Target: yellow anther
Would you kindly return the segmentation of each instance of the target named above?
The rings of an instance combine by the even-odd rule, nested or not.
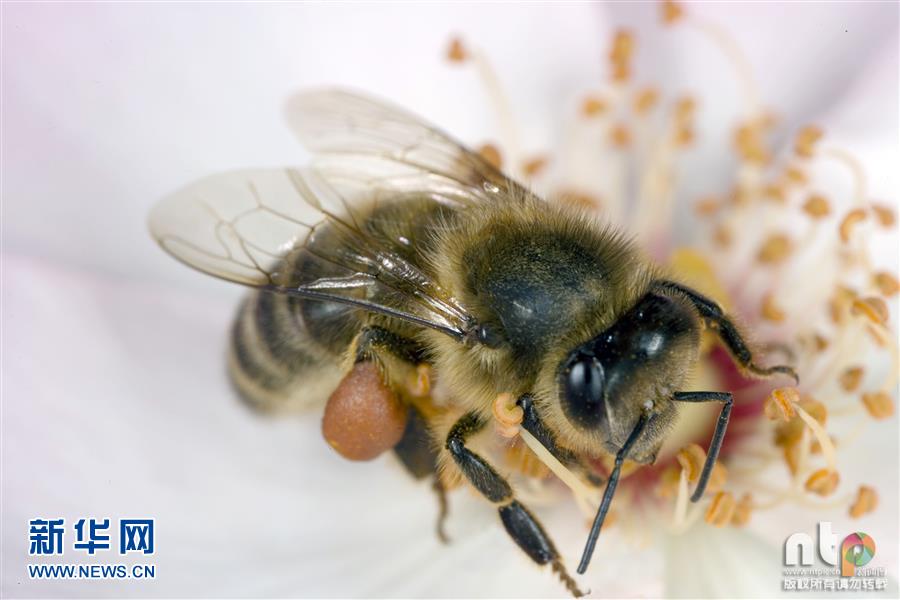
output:
[[[606,101],[596,96],[589,96],[583,100],[581,107],[582,114],[589,117],[597,116],[608,110],[608,105]]]
[[[602,207],[602,203],[601,199],[593,195],[575,190],[563,190],[557,194],[556,198],[561,202],[580,208],[590,210],[596,210]]]
[[[654,87],[646,87],[636,93],[633,102],[633,108],[636,114],[645,114],[655,107],[659,98],[659,93]]]
[[[634,39],[631,33],[625,30],[619,30],[615,35],[609,57],[612,68],[612,80],[619,82],[623,82],[629,79],[630,75],[630,65],[631,59],[634,49]]]
[[[816,333],[813,337],[813,341],[814,347],[816,352],[822,352],[829,347],[829,341],[825,337],[820,334]]]
[[[851,313],[855,315],[862,315],[866,317],[874,324],[882,325],[888,321],[889,314],[887,305],[883,299],[879,297],[866,297],[864,298],[857,298],[852,301],[851,308]]]
[[[852,518],[858,518],[875,510],[878,504],[878,498],[877,491],[871,487],[863,485],[859,487],[856,498],[853,504],[849,509],[849,513]]]
[[[728,475],[727,469],[718,460],[714,465],[706,488],[708,492],[713,493],[721,491],[727,481]]]
[[[539,156],[526,161],[522,165],[522,169],[526,175],[533,176],[544,170],[548,162],[547,158],[543,156]]]
[[[763,164],[767,163],[770,157],[763,140],[762,134],[758,126],[753,124],[739,126],[735,132],[734,142],[739,155],[744,161],[759,164]]]
[[[764,187],[763,194],[765,198],[778,204],[786,204],[786,191],[781,184],[771,183]]]
[[[894,405],[888,393],[884,391],[862,394],[862,402],[871,416],[876,419],[883,419],[891,417],[894,413]]]
[[[734,497],[730,492],[718,492],[714,497],[705,514],[705,521],[708,523],[717,527],[723,527],[730,523],[735,510],[736,504]]]
[[[873,282],[883,296],[889,297],[897,294],[900,289],[900,283],[896,277],[890,273],[882,271],[883,272],[876,272],[873,276]]]
[[[846,392],[853,392],[858,388],[862,380],[864,373],[864,368],[857,366],[845,369],[839,378],[840,385]]]
[[[824,196],[817,194],[811,194],[803,205],[803,209],[812,219],[821,219],[829,215],[831,211],[830,205]]]
[[[887,227],[893,226],[896,221],[896,217],[894,212],[890,207],[880,204],[872,204],[871,207],[880,225]]]
[[[497,169],[502,169],[502,158],[499,149],[493,144],[488,143],[481,146],[478,150],[478,154],[489,163]]]
[[[764,296],[762,300],[761,315],[767,320],[775,322],[783,322],[786,316],[783,310],[776,305],[773,295],[770,293]]]
[[[720,225],[715,230],[713,234],[713,240],[719,247],[726,248],[731,246],[733,238],[730,228],[724,225]]]
[[[631,140],[631,132],[625,124],[620,123],[613,126],[610,130],[609,134],[611,143],[616,146],[621,148],[629,145]]]
[[[430,393],[431,387],[431,369],[429,365],[425,364],[419,364],[411,375],[407,387],[407,392],[412,396],[418,398],[426,397]]]
[[[713,197],[708,197],[701,199],[695,203],[694,208],[695,212],[700,216],[711,216],[717,213],[722,207],[721,202],[717,199]]]
[[[803,128],[797,133],[794,144],[794,150],[797,155],[807,158],[813,156],[816,144],[824,133],[818,126],[810,125]]]
[[[446,53],[446,57],[450,62],[461,63],[466,61],[469,57],[468,51],[459,37],[453,37],[451,40]]]
[[[791,254],[793,247],[791,240],[785,234],[773,234],[767,238],[760,248],[757,254],[757,260],[764,264],[777,264],[782,262]]]
[[[498,434],[507,438],[513,438],[518,435],[519,427],[523,419],[524,413],[523,409],[516,404],[515,397],[510,393],[502,393],[497,395],[492,406],[492,411],[495,418],[495,428]]]
[[[678,22],[684,15],[684,10],[680,4],[671,0],[664,0],[661,5],[661,15],[664,24],[669,25]]]
[[[799,401],[800,398],[798,389],[794,387],[788,387],[784,388],[777,388],[771,392],[764,403],[764,415],[771,420],[775,420],[780,419],[784,421],[789,421],[795,416],[794,403]]]
[[[804,171],[798,167],[794,166],[790,166],[785,169],[784,176],[787,181],[792,184],[804,185],[809,181],[808,177]]]
[[[852,210],[844,217],[839,226],[839,233],[842,241],[845,243],[849,242],[853,228],[859,223],[865,220],[866,214],[864,210],[859,209]]]
[[[670,465],[661,474],[655,490],[657,496],[664,499],[673,498],[677,495],[681,470],[675,465]]]
[[[689,483],[695,483],[699,478],[706,456],[705,452],[697,443],[691,443],[680,450],[676,456],[676,458],[682,469],[686,471],[687,476]]]
[[[739,527],[746,525],[749,521],[752,515],[753,499],[751,494],[745,492],[737,503],[734,510],[731,521],[732,525]]]
[[[837,471],[832,469],[819,469],[811,474],[805,483],[805,489],[810,492],[814,493],[821,496],[827,496],[833,493],[837,487],[840,479]]]

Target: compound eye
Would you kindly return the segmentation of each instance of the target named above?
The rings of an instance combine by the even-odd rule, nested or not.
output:
[[[594,428],[605,419],[604,396],[605,376],[603,366],[594,356],[575,356],[568,364],[561,375],[562,383],[562,405],[566,415],[572,423],[583,428]]]

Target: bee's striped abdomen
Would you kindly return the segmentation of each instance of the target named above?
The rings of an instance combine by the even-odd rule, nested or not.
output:
[[[242,302],[232,329],[229,356],[229,369],[232,380],[243,398],[254,408],[263,412],[279,412],[297,410],[322,404],[340,380],[341,374],[339,367],[341,356],[324,347],[313,338],[305,324],[301,311],[302,300],[268,292],[253,292]]]

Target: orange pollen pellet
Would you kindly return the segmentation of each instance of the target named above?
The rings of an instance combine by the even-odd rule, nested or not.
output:
[[[881,226],[888,227],[892,226],[896,221],[896,217],[893,210],[887,206],[879,204],[873,204],[871,207],[876,216]]]
[[[452,38],[447,50],[446,57],[450,62],[461,63],[466,61],[470,55],[459,37]]]
[[[803,206],[803,210],[811,217],[814,219],[820,219],[825,217],[830,214],[831,210],[830,205],[823,195],[814,194],[809,196]]]
[[[786,316],[783,310],[776,305],[772,293],[765,295],[762,300],[761,315],[767,320],[775,322],[783,322]]]
[[[757,260],[762,263],[767,264],[775,264],[783,262],[790,254],[792,250],[792,242],[785,234],[774,234],[767,238],[760,248],[757,254]]]
[[[887,272],[878,272],[873,275],[873,282],[883,296],[889,297],[897,294],[900,289],[900,283],[896,277]]]
[[[638,114],[645,114],[653,108],[658,103],[659,94],[657,90],[651,87],[640,90],[634,98],[634,111]]]
[[[809,476],[805,483],[805,489],[810,492],[814,493],[821,496],[827,496],[833,493],[839,484],[839,474],[835,470],[824,468],[816,471]]]
[[[850,517],[857,518],[874,511],[878,504],[878,498],[877,491],[871,487],[863,485],[858,490],[856,498],[849,511]]]
[[[548,158],[540,156],[526,161],[523,163],[522,168],[526,175],[533,176],[537,174],[545,168],[548,162]]]
[[[661,4],[662,14],[662,19],[664,24],[669,25],[673,24],[680,20],[685,15],[682,6],[678,3],[671,0],[666,0]]]
[[[481,146],[478,150],[478,154],[494,167],[498,169],[502,169],[502,158],[499,150],[495,145],[487,143]]]
[[[624,81],[628,79],[630,73],[629,66],[634,47],[634,39],[631,33],[624,30],[619,30],[615,35],[609,56],[613,69],[613,79],[616,81]]]
[[[589,96],[583,100],[581,107],[582,114],[589,117],[598,115],[608,110],[608,106],[607,102],[600,98],[593,96]]]
[[[721,207],[721,203],[715,198],[704,198],[698,201],[694,206],[696,214],[703,216],[710,216],[718,212]]]
[[[863,315],[876,324],[882,324],[886,323],[889,317],[888,309],[887,305],[883,299],[879,297],[867,297],[865,298],[858,298],[853,300],[851,306],[851,313],[855,315]]]
[[[864,220],[866,215],[864,210],[860,209],[854,209],[847,214],[841,222],[839,226],[839,232],[842,242],[847,243],[850,239],[852,230],[856,225]]]
[[[744,493],[741,497],[734,509],[734,513],[731,520],[731,524],[738,527],[744,526],[749,522],[752,512],[753,501],[751,493]]]
[[[891,399],[887,392],[883,391],[868,393],[862,395],[862,401],[870,415],[876,419],[883,419],[891,417],[894,413],[894,407]]]
[[[689,482],[694,483],[698,480],[704,463],[706,459],[706,453],[697,443],[691,443],[680,450],[676,456],[677,461],[685,471]]]
[[[722,527],[726,525],[731,521],[736,505],[733,495],[729,492],[718,492],[714,497],[705,514],[705,521],[708,523],[717,527]]]
[[[764,415],[771,420],[775,420],[780,419],[786,421],[790,421],[796,414],[792,403],[799,401],[799,391],[794,387],[786,387],[784,388],[777,388],[771,392],[764,403]]]
[[[812,125],[802,128],[796,135],[794,146],[794,150],[797,155],[807,158],[811,157],[814,153],[816,144],[823,135],[823,131],[817,126]]]
[[[625,147],[631,142],[631,135],[629,130],[626,125],[620,123],[612,127],[610,131],[610,139],[613,144],[618,147]]]

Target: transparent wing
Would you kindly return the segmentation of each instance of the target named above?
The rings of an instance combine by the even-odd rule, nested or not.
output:
[[[177,259],[205,273],[237,283],[306,298],[343,303],[439,330],[461,340],[472,330],[472,318],[426,274],[393,250],[391,240],[381,239],[358,226],[358,217],[364,210],[364,203],[358,199],[352,203],[314,170],[289,168],[233,171],[205,178],[180,190],[159,202],[150,213],[150,231],[160,245]]]
[[[401,108],[344,90],[330,89],[297,94],[287,103],[287,119],[293,131],[304,145],[316,155],[314,166],[336,188],[354,193],[364,190],[377,196],[405,191],[426,192],[439,201],[466,204],[483,201],[515,201],[526,196],[528,192],[477,154],[470,151],[448,135]]]

